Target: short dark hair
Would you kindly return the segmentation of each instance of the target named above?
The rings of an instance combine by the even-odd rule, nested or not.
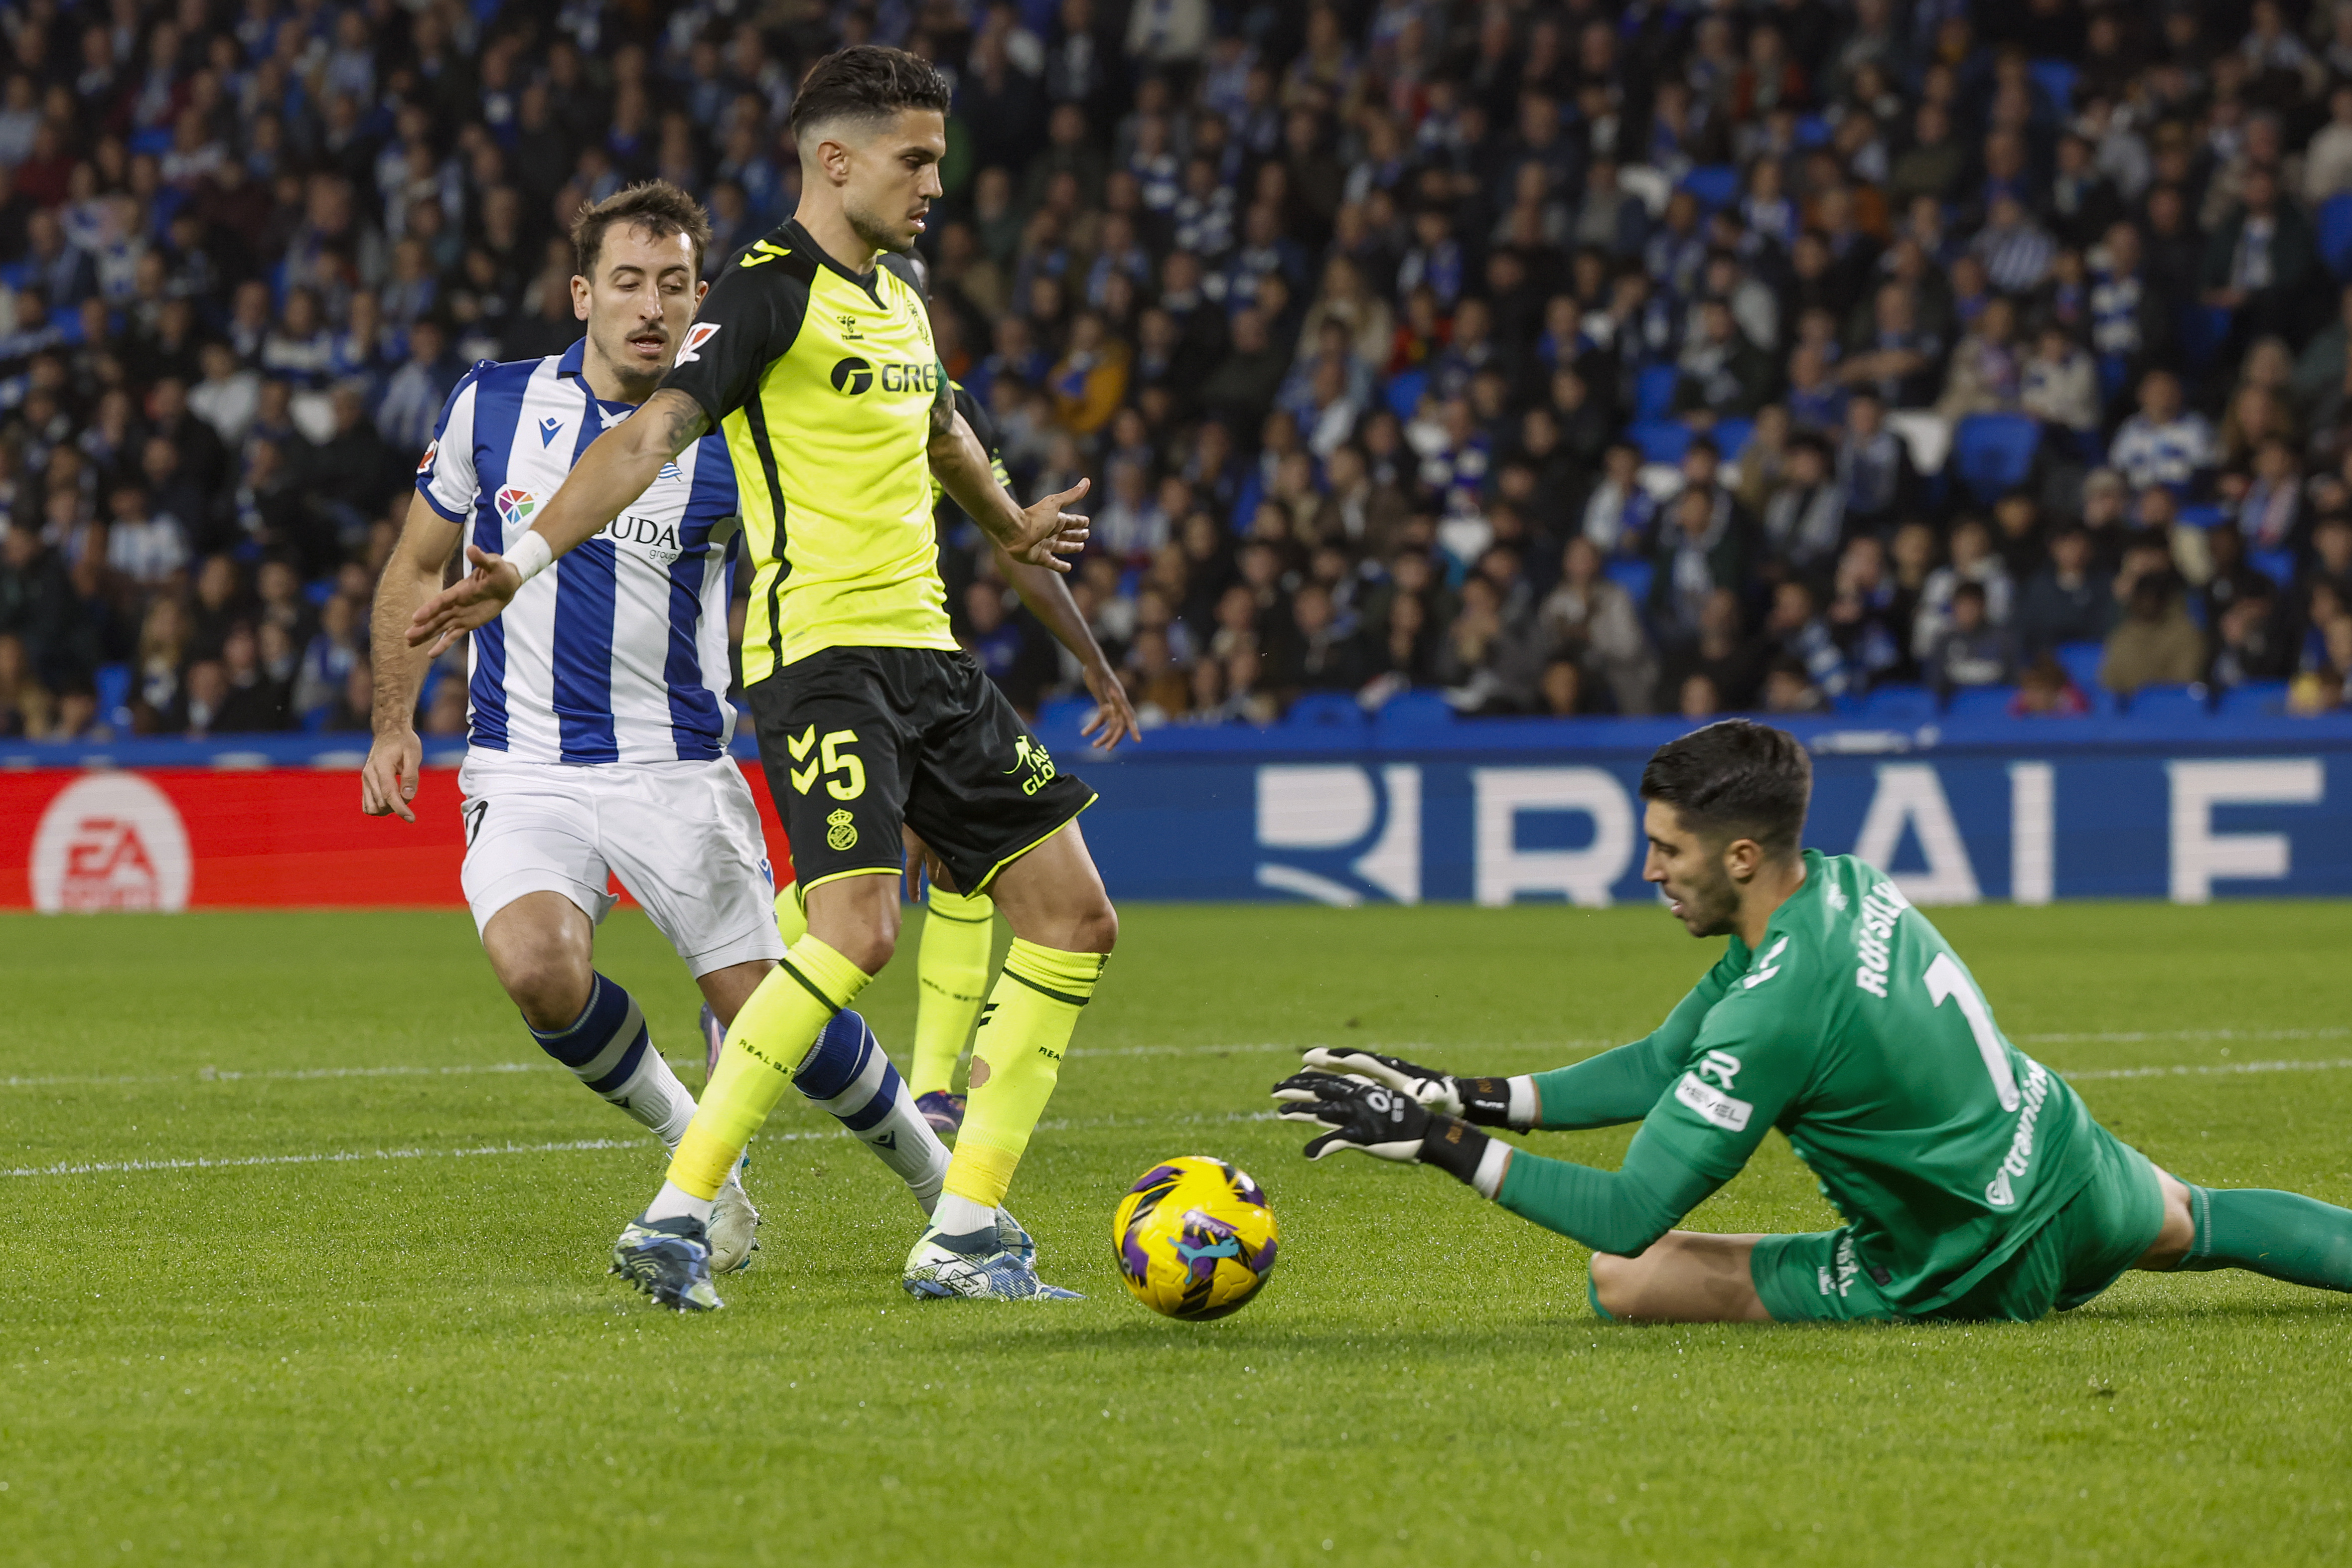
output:
[[[821,57],[804,78],[790,111],[790,125],[797,140],[804,129],[838,118],[880,119],[911,108],[947,113],[950,105],[950,90],[945,78],[930,62],[906,50],[877,45],[857,45]]]
[[[1687,824],[1706,836],[1748,837],[1776,858],[1794,855],[1801,841],[1810,797],[1811,768],[1806,749],[1788,732],[1741,718],[1707,725],[1658,748],[1646,765],[1640,784],[1640,797],[1674,806]]]
[[[656,179],[634,184],[594,204],[583,207],[575,217],[572,231],[577,275],[592,278],[606,232],[616,225],[642,229],[656,241],[682,233],[691,238],[697,278],[701,277],[712,231],[707,212],[693,197],[669,181]]]

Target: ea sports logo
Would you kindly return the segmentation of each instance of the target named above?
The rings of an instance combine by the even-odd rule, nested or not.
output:
[[[869,361],[856,356],[842,359],[833,367],[830,378],[835,390],[852,395],[861,394],[870,390],[874,381],[874,370]]]
[[[176,808],[159,788],[134,773],[105,773],[79,779],[52,799],[35,833],[29,870],[34,907],[45,913],[128,910],[172,912],[187,906],[193,867],[185,830]]]

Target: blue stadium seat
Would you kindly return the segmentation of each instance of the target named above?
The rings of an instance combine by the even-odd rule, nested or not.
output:
[[[1945,717],[1956,721],[1975,721],[2006,717],[2016,696],[2016,688],[2008,685],[1958,687],[1953,692],[1945,710]]]
[[[1398,372],[1387,380],[1385,395],[1389,406],[1400,420],[1410,420],[1417,408],[1426,386],[1426,374],[1421,371],[1408,370]]]
[[[2352,192],[2340,192],[2322,203],[2315,215],[2318,245],[2325,261],[2339,280],[2352,280]]]
[[[132,720],[129,704],[132,683],[132,668],[126,663],[110,663],[98,666],[94,673],[94,685],[98,716],[102,722],[126,731]]]
[[[2156,722],[2202,721],[2211,716],[2210,698],[2202,684],[2192,685],[2152,685],[2142,687],[2131,695],[2126,711],[2132,719]]]
[[[2210,529],[2230,520],[2231,514],[2225,507],[2209,504],[2179,507],[2177,513],[2178,521],[2184,525],[2202,529]]]
[[[2039,422],[2022,414],[1973,414],[1961,420],[1955,430],[1951,465],[1980,503],[1990,505],[2002,494],[2025,483],[2031,474],[2042,434]]]
[[[1627,435],[1641,450],[1645,462],[1670,465],[1679,465],[1693,438],[1692,431],[1678,420],[1660,419],[1635,422],[1627,431]]]
[[[1679,376],[1678,368],[1672,364],[1662,364],[1645,367],[1638,372],[1635,382],[1635,402],[1633,416],[1636,421],[1664,420],[1670,417],[1674,395]]]
[[[2252,568],[2267,576],[2283,590],[2289,588],[2296,579],[2296,558],[2292,550],[2250,549],[2245,553],[2247,561]]]
[[[1722,458],[1727,462],[1736,461],[1753,436],[1755,421],[1745,418],[1724,418],[1717,421],[1710,434]]]
[[[1876,686],[1863,697],[1857,716],[1869,722],[1909,725],[1931,722],[1937,717],[1937,706],[1933,693],[1923,685],[1897,683]]]
[[[1613,558],[1604,566],[1604,575],[1623,589],[1638,608],[1647,605],[1655,570],[1654,563],[1646,558]]]
[[[2220,715],[2232,717],[2283,713],[2289,687],[2285,681],[2252,682],[2222,691],[2218,706]]]
[[[2104,655],[2104,643],[2095,640],[2060,644],[2053,650],[2059,663],[2077,686],[2089,695],[2100,693],[2105,689],[2098,685],[2097,675]]]
[[[1796,145],[1802,150],[1827,145],[1832,137],[1832,130],[1826,119],[1817,113],[1800,116],[1795,126],[1794,138]]]
[[[1728,204],[1738,197],[1740,181],[1738,167],[1727,164],[1696,166],[1686,172],[1679,183],[1679,187],[1694,195],[1704,209],[1710,213]]]
[[[2032,82],[2050,100],[2050,106],[2062,123],[2071,117],[2073,93],[2079,75],[2076,66],[2063,58],[2053,57],[2032,61],[2027,69]]]
[[[1416,689],[1400,693],[1381,707],[1375,716],[1375,722],[1383,728],[1422,729],[1450,725],[1454,719],[1454,710],[1439,691],[1428,689]]]
[[[1367,724],[1367,716],[1351,693],[1333,691],[1302,693],[1284,716],[1284,725],[1291,727],[1327,727],[1360,729]]]

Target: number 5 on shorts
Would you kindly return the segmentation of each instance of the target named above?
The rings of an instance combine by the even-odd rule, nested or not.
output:
[[[827,733],[819,743],[813,725],[799,737],[786,738],[793,763],[803,761],[814,749],[818,754],[817,762],[805,768],[793,767],[788,769],[792,785],[797,793],[808,794],[819,775],[841,774],[842,778],[826,777],[827,794],[838,800],[854,800],[865,792],[866,779],[862,761],[856,755],[839,749],[858,741],[854,730],[845,729]]]

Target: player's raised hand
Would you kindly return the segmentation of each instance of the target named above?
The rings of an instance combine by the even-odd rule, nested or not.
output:
[[[465,555],[474,570],[419,607],[405,635],[411,647],[429,645],[429,655],[436,657],[457,637],[488,623],[503,611],[521,586],[521,570],[504,557],[468,544]]]
[[[1082,552],[1090,536],[1090,519],[1086,516],[1068,512],[1066,507],[1082,498],[1090,489],[1090,478],[1081,478],[1076,485],[1063,492],[1044,498],[1024,510],[1024,526],[1018,540],[1007,542],[1004,549],[1013,559],[1066,573],[1072,569],[1066,558]]]
[[[1117,673],[1106,663],[1088,665],[1083,674],[1086,685],[1098,706],[1080,732],[1090,738],[1093,747],[1108,753],[1123,739],[1141,740],[1139,722]]]
[[[1511,1125],[1509,1081],[1493,1078],[1461,1078],[1390,1056],[1360,1049],[1316,1047],[1305,1051],[1303,1060],[1307,1067],[1323,1072],[1355,1076],[1409,1095],[1433,1112],[1486,1125]]]
[[[414,800],[418,790],[422,745],[412,728],[404,728],[398,735],[375,737],[361,772],[363,813],[377,817],[396,813],[403,821],[414,823],[415,817],[408,803]]]

